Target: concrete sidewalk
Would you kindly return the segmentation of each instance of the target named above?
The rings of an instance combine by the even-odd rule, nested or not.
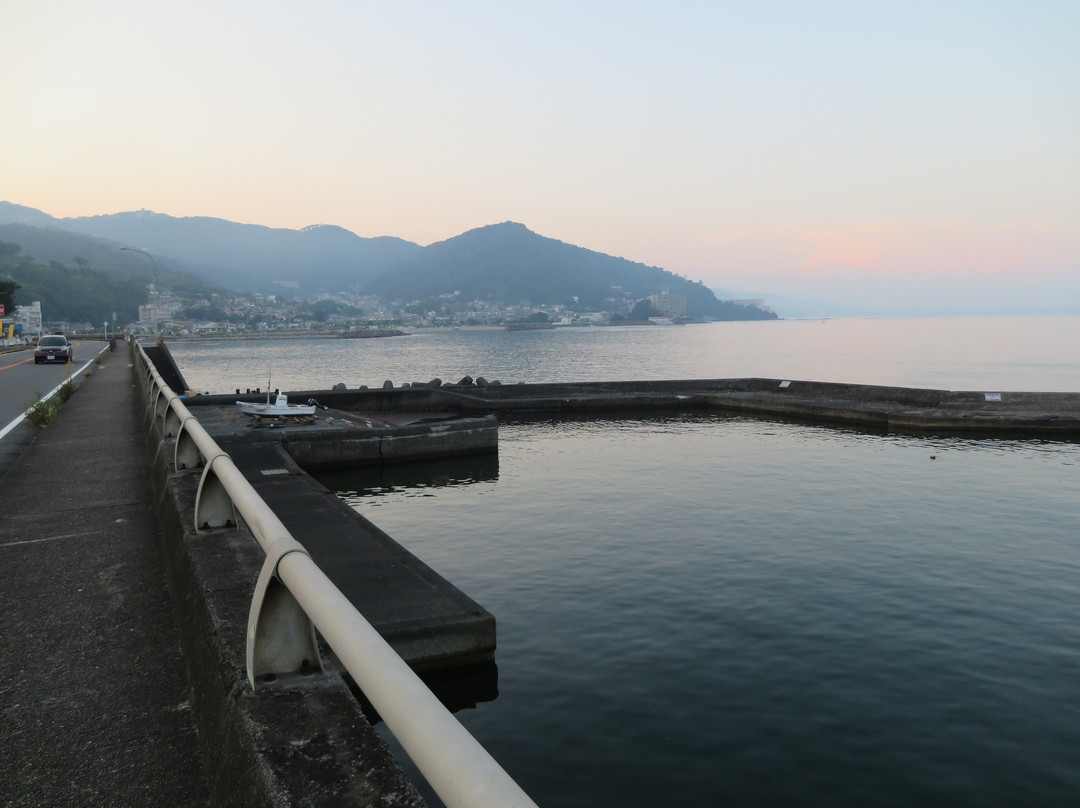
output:
[[[159,529],[128,346],[120,344],[0,479],[0,802],[5,806],[208,806],[211,800],[199,750],[187,681],[159,550]]]

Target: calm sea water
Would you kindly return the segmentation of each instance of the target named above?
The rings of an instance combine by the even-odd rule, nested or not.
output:
[[[265,388],[268,374],[280,389],[328,389],[335,384],[379,386],[385,381],[455,381],[466,374],[509,383],[759,377],[892,385],[959,390],[1025,390],[1080,391],[1080,317],[1022,318],[1018,317],[740,322],[674,327],[615,327],[573,328],[529,332],[433,330],[395,338],[359,340],[310,340],[170,343],[190,383],[204,391],[229,392],[237,388]]]
[[[328,476],[324,479],[367,516],[493,612],[498,620],[498,697],[457,715],[542,806],[759,806],[1060,805],[1080,803],[1080,448],[1076,443],[894,436],[714,414],[658,415],[652,417],[511,421],[501,425],[499,456]],[[967,389],[1080,389],[1080,360],[1073,355],[1080,320],[848,321],[737,324],[667,329],[577,329],[566,332],[458,332],[336,345],[250,343],[242,358],[223,348],[217,359],[203,346],[172,345],[190,382],[208,390],[260,384],[259,380],[220,384],[271,360],[293,389],[477,374],[506,381],[771,376]],[[336,350],[353,352],[339,367],[328,366]]]

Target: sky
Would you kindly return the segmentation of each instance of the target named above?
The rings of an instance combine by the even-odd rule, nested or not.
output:
[[[148,209],[174,216],[207,216],[284,228],[333,223],[366,237],[390,235],[427,245],[484,225],[514,220],[545,236],[652,265],[722,289],[849,303],[991,308],[1080,304],[1080,1],[861,2],[653,2],[319,1],[0,0],[0,198],[63,218]]]

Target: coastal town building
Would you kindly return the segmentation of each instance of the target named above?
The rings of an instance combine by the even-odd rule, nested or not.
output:
[[[666,317],[686,317],[686,294],[671,294],[666,290],[661,293],[652,295],[648,298],[654,310],[659,312]]]

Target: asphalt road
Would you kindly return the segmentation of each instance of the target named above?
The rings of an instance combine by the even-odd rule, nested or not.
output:
[[[0,354],[0,431],[17,418],[40,396],[46,395],[66,380],[70,374],[79,373],[88,362],[92,362],[105,343],[97,342],[75,342],[76,363],[50,365],[46,364],[35,365],[33,359],[33,349],[28,349]]]

